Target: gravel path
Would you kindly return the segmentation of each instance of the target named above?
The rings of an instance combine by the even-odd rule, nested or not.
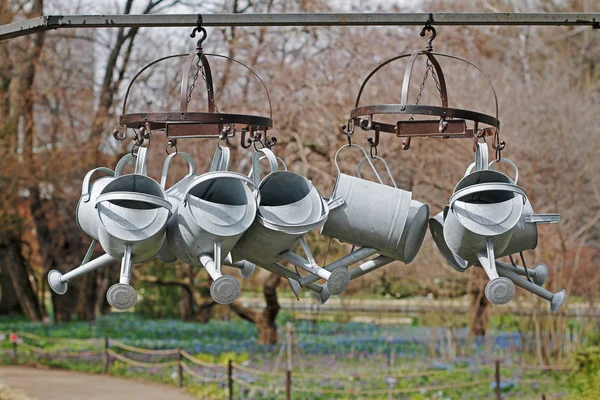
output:
[[[86,374],[60,370],[47,370],[24,367],[2,366],[0,370],[0,387],[5,386],[16,392],[23,392],[27,395],[23,397],[16,396],[15,399],[58,400],[72,399],[83,400],[129,400],[133,399],[156,400],[191,400],[195,398],[179,389],[155,383],[149,383],[100,375]],[[0,397],[8,399],[12,399],[13,397]]]

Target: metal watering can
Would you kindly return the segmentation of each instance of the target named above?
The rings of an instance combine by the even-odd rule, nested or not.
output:
[[[171,205],[167,199],[164,191],[158,182],[146,175],[146,160],[147,148],[141,147],[137,154],[136,165],[134,174],[124,175],[117,177],[106,185],[95,200],[99,218],[98,233],[100,243],[105,251],[115,259],[122,259],[120,278],[119,283],[110,287],[107,293],[107,300],[115,309],[126,309],[132,307],[138,299],[135,291],[129,284],[131,273],[132,264],[146,261],[156,256],[164,243],[167,221],[171,213]]]
[[[195,171],[195,162],[189,154],[182,152],[175,152],[168,155],[163,164],[161,176],[161,186],[166,192],[167,197],[172,206],[173,213],[175,213],[178,207],[182,202],[186,193],[187,188],[191,182],[199,176]],[[179,155],[185,159],[188,164],[189,170],[185,176],[167,189],[166,186],[170,164],[176,155]],[[213,159],[210,171],[227,170],[230,156],[229,148],[218,146]],[[177,258],[168,245],[166,240],[158,254],[158,258],[166,262],[175,262]]]
[[[497,171],[489,170],[487,147],[486,143],[477,143],[475,172],[466,175],[457,185],[449,201],[449,209],[444,221],[443,232],[446,243],[451,250],[467,262],[474,263],[479,262],[490,279],[485,291],[486,296],[493,304],[506,304],[514,297],[515,289],[513,282],[506,278],[501,278],[498,274],[495,263],[496,255],[506,250],[516,225],[522,216],[526,195],[523,189],[518,186],[507,176]]]
[[[321,233],[325,235],[353,245],[376,249],[379,254],[408,264],[415,258],[421,246],[427,230],[427,222],[429,218],[429,207],[425,204],[412,199],[412,193],[398,188],[385,161],[380,157],[393,184],[393,188],[384,184],[366,152],[360,146],[352,145],[343,145],[336,154],[334,161],[338,171],[338,175],[333,189],[332,198],[341,198],[344,204],[332,211],[323,227]],[[352,176],[341,173],[337,159],[339,152],[346,147],[355,147],[361,150],[365,157],[361,161],[358,166],[357,177]],[[379,183],[361,179],[360,168],[366,160],[375,173]]]
[[[122,310],[132,307],[137,302],[137,294],[129,284],[132,264],[149,260],[155,256],[162,246],[165,235],[166,224],[171,208],[160,185],[152,179],[146,176],[146,148],[140,148],[137,155],[135,173],[128,175],[121,175],[122,168],[133,156],[129,154],[122,158],[117,165],[113,178],[100,178],[90,185],[91,176],[97,171],[113,172],[104,168],[97,168],[89,172],[84,179],[82,192],[77,211],[77,223],[83,231],[94,239],[81,266],[65,274],[55,270],[49,272],[48,277],[49,285],[56,293],[65,294],[68,280],[101,267],[121,258],[120,282],[110,287],[107,293],[107,300],[114,308]],[[97,239],[107,254],[89,261]]]
[[[365,156],[359,163],[357,169],[357,178],[339,173],[332,198],[338,209],[330,212],[330,216],[322,229],[322,233],[362,247],[324,267],[325,270],[334,272],[339,269],[346,269],[354,264],[383,251],[372,247],[387,248],[386,253],[395,257],[380,255],[373,259],[362,263],[350,271],[350,280],[356,279],[389,264],[395,260],[399,259],[408,263],[414,259],[423,241],[427,228],[428,206],[410,199],[411,193],[397,189],[397,185],[385,160],[378,156],[373,157],[383,163],[392,183],[393,187],[383,185],[381,178],[366,153],[361,149]],[[388,219],[382,214],[375,214],[376,221],[365,228],[360,213],[362,208],[367,206],[361,201],[376,201],[369,197],[364,198],[372,193],[380,193],[382,186],[391,190],[386,193],[389,199],[405,206],[403,208],[405,221],[399,232],[394,229],[398,227],[390,223],[392,216]],[[304,286],[309,287],[320,304],[324,304],[331,295],[327,287],[319,285],[316,289],[307,285],[313,285],[319,278],[309,274],[298,281],[300,287]],[[361,174],[361,168],[365,161],[369,163],[380,183],[363,180]],[[384,221],[389,228],[391,232],[395,234],[390,241],[383,233],[373,233],[378,223],[382,225]],[[358,239],[349,232],[353,229],[352,233],[358,232],[362,237]],[[367,192],[365,196],[361,195],[362,191]],[[405,204],[410,204],[407,211]],[[337,153],[335,159],[337,167]],[[382,201],[378,197],[377,202]]]
[[[499,173],[490,169],[496,161],[487,164],[487,148],[485,143],[479,143],[476,152],[476,162],[470,165],[462,181],[472,180],[474,176],[491,186],[491,191],[495,190],[493,183],[495,179],[505,185],[507,191],[515,189],[514,193],[520,195],[504,201],[503,211],[494,215],[498,210],[498,205],[493,206],[489,197],[469,198],[473,202],[489,203],[480,206],[479,210],[472,204],[462,204],[459,209],[458,218],[465,222],[471,234],[484,232],[488,235],[485,239],[485,248],[481,238],[471,241],[471,248],[466,250],[466,246],[456,242],[458,235],[454,232],[454,237],[449,239],[446,232],[453,232],[447,226],[451,220],[455,224],[457,220],[449,207],[430,220],[430,231],[439,250],[453,268],[461,272],[467,269],[470,263],[482,266],[491,280],[486,289],[486,297],[495,304],[504,304],[511,300],[515,292],[514,283],[550,301],[552,311],[557,310],[564,300],[564,291],[553,294],[541,287],[547,278],[548,270],[544,264],[540,264],[531,270],[494,260],[497,258],[536,248],[538,238],[537,223],[554,223],[560,221],[560,214],[534,214],[529,201],[522,190],[516,186],[518,179],[518,168],[509,159],[501,159],[513,168],[515,175],[514,181],[504,175],[489,175]],[[496,228],[495,232],[485,232],[478,223],[492,229]],[[473,249],[479,246],[480,251],[473,257]],[[482,173],[478,175],[471,172],[474,167]],[[519,275],[528,276],[531,281],[520,278]],[[466,185],[462,185],[463,192],[470,188],[464,189]],[[496,200],[503,198],[497,194]],[[494,222],[498,223],[497,227],[492,226]],[[461,190],[459,182],[456,189]],[[467,218],[473,218],[470,224]],[[462,249],[462,255],[457,251]],[[473,237],[468,233],[467,237]]]
[[[514,229],[513,233],[505,250],[499,253],[497,257],[501,257],[522,252],[528,250],[532,250],[537,247],[538,239],[538,235],[537,224],[548,224],[560,222],[561,217],[560,214],[538,214],[534,213],[529,199],[526,199],[523,209],[522,215]],[[503,157],[500,161],[494,160],[489,164],[490,170],[495,163],[500,162],[506,163],[511,166],[515,174],[514,180],[514,184],[517,184],[519,175],[517,166],[510,160]]]
[[[253,156],[251,175],[260,192],[261,199],[256,220],[235,246],[232,254],[235,259],[245,259],[281,276],[287,277],[295,293],[299,290],[298,280],[303,277],[276,263],[283,260],[318,277],[326,280],[328,289],[334,294],[342,293],[349,284],[350,274],[345,270],[329,272],[317,264],[303,236],[310,231],[323,225],[328,218],[330,207],[322,198],[311,182],[301,175],[285,170],[279,170],[278,160],[270,149],[263,148],[256,151]],[[260,160],[263,156],[268,160],[271,171],[261,180]],[[299,242],[307,258],[303,258],[291,251]],[[318,285],[311,285],[312,289],[321,290]]]
[[[252,191],[248,185],[257,189],[253,181],[244,175],[219,169],[227,169],[230,149],[219,146],[214,159],[220,161],[212,163],[215,170],[196,177],[188,184],[182,201],[169,221],[167,231],[167,240],[169,248],[176,257],[191,265],[203,265],[214,281],[210,289],[211,295],[215,301],[221,304],[230,304],[241,294],[241,286],[234,277],[222,274],[221,267],[223,260],[255,219],[257,210],[257,202],[261,200],[258,190]],[[251,273],[252,267],[244,264],[242,273]]]
[[[554,293],[542,288],[548,277],[548,267],[544,264],[539,264],[533,269],[526,269],[522,267],[499,261],[495,261],[495,265],[499,276],[509,279],[515,284],[551,302],[551,311],[556,312],[565,300],[566,294],[564,290]],[[469,263],[457,255],[448,247],[444,238],[444,216],[449,211],[447,206],[444,211],[431,218],[429,222],[429,228],[437,248],[452,268],[460,272],[463,272],[470,267]],[[526,280],[523,276],[529,277],[532,281]]]

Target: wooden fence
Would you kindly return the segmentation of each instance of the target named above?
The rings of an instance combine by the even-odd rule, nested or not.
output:
[[[181,348],[156,350],[135,347],[108,337],[101,339],[80,339],[47,337],[24,332],[13,332],[1,335],[12,343],[11,356],[13,364],[19,363],[19,353],[24,352],[34,353],[42,360],[51,360],[58,357],[63,358],[101,356],[105,373],[108,373],[114,359],[139,368],[153,369],[175,367],[177,372],[176,379],[178,387],[183,387],[186,375],[201,383],[219,384],[226,389],[229,399],[233,400],[236,387],[256,391],[268,391],[274,393],[285,394],[286,399],[290,400],[293,392],[302,393],[342,395],[386,395],[390,396],[411,393],[458,389],[492,384],[496,399],[501,399],[501,372],[502,360],[495,360],[490,363],[477,365],[477,372],[488,371],[489,377],[465,382],[458,382],[449,384],[395,388],[396,383],[403,379],[440,376],[474,371],[473,368],[456,368],[445,370],[438,369],[397,373],[383,373],[361,374],[359,378],[364,380],[384,378],[388,385],[388,389],[363,389],[359,388],[343,389],[312,388],[292,387],[292,377],[324,380],[349,379],[349,374],[311,373],[295,371],[288,367],[285,371],[267,371],[239,364],[229,360],[226,364],[210,363],[201,360]],[[67,344],[86,345],[93,348],[78,351],[54,350],[47,350],[42,346],[25,343],[24,338],[30,342],[47,343],[59,342]],[[246,377],[257,376],[270,377],[284,380],[285,386],[270,385],[265,388]],[[567,367],[523,365],[509,367],[513,370],[567,371]],[[144,355],[171,359],[167,361],[153,362],[139,361],[118,352],[118,350]],[[548,384],[552,381],[520,379],[518,384]],[[212,372],[201,374],[193,367]]]

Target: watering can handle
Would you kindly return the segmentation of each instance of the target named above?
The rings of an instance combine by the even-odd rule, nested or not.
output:
[[[381,157],[379,156],[375,156],[375,159],[378,159],[382,161],[385,167],[387,173],[392,183],[394,188],[398,188],[397,184],[386,161]],[[362,179],[361,170],[362,166],[365,161],[368,161],[368,158],[363,158],[359,163],[357,167],[357,177]]]
[[[130,153],[127,154],[120,159],[115,168],[114,176],[117,177],[121,176],[123,168],[128,161],[135,159],[136,161],[135,170],[134,174],[146,175],[146,160],[147,148],[143,147],[140,147],[136,156]]]
[[[147,148],[145,147],[140,147],[138,150],[136,158],[135,170],[135,174],[143,175],[147,175],[146,162],[147,152]]]
[[[278,171],[278,159],[275,155],[270,149],[266,148],[262,148],[256,150],[253,155],[252,160],[252,168],[249,175],[252,179],[256,188],[258,188],[261,179],[260,178],[261,169],[260,166],[260,161],[262,157],[266,157],[268,159],[271,171],[269,172],[274,172]]]
[[[171,214],[172,210],[172,206],[170,202],[160,197],[148,194],[124,191],[120,191],[116,192],[112,192],[103,194],[98,196],[95,203],[95,208],[101,203],[107,201],[136,201],[164,208],[166,208]]]
[[[188,163],[189,169],[189,173],[184,177],[189,177],[195,173],[195,164],[193,160],[189,154],[182,152],[176,152],[168,155],[164,162],[162,171],[161,176],[161,180],[160,184],[164,191],[166,188],[166,183],[168,174],[168,170],[170,165],[171,160],[178,154],[184,157]]]
[[[478,171],[486,170],[489,168],[488,151],[488,145],[484,142],[478,142],[476,147],[475,162],[475,170]]]
[[[383,182],[375,167],[369,158],[369,157],[365,151],[362,147],[354,144],[350,145],[351,144],[346,144],[339,148],[334,157],[334,162],[339,175],[341,172],[338,163],[338,155],[341,151],[343,149],[347,147],[355,147],[362,151],[364,157],[367,161],[373,170],[378,180],[382,185],[384,183]],[[360,169],[360,163],[358,168]],[[393,179],[392,177],[392,181],[394,181]]]
[[[91,193],[90,192],[90,180],[94,173],[99,172],[104,172],[112,176],[115,176],[115,172],[105,167],[99,167],[89,171],[85,176],[83,180],[82,189],[82,196],[86,197],[82,199],[85,202],[89,201]]]
[[[210,169],[211,172],[218,171],[227,171],[229,167],[230,159],[230,151],[229,147],[223,146],[218,145],[216,150],[214,154]]]
[[[127,162],[134,159],[134,156],[130,153],[128,153],[120,159],[115,168],[114,176],[117,177],[121,176],[123,167],[124,167]]]
[[[464,176],[469,175],[473,170],[478,171],[487,170],[491,164],[488,163],[488,148],[486,142],[478,142],[477,144],[475,158],[475,162],[471,163],[465,172]]]
[[[515,184],[519,183],[518,182],[519,175],[518,168],[515,164],[515,163],[510,160],[506,158],[502,158],[499,160],[495,159],[489,163],[489,167],[491,168],[493,164],[499,162],[503,162],[509,164],[512,168],[515,174],[514,181]]]
[[[491,191],[501,191],[512,192],[522,196],[525,203],[527,197],[525,191],[520,187],[513,184],[503,183],[488,183],[484,185],[472,186],[459,190],[452,195],[449,202],[450,209],[452,209],[455,202],[468,195],[482,192]]]

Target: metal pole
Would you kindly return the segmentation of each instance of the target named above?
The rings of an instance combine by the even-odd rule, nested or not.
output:
[[[183,373],[182,360],[182,356],[181,347],[179,347],[177,348],[178,352],[178,387],[181,388],[183,387]]]
[[[104,372],[105,374],[108,372],[109,362],[109,355],[108,351],[109,347],[109,340],[108,336],[105,336],[104,356],[103,358],[104,364]]]
[[[600,13],[594,13],[306,13],[272,14],[249,13],[245,14],[203,14],[203,27],[240,26],[403,26],[422,26],[428,22],[435,26],[448,25],[459,25],[508,26],[513,25],[530,26],[534,25],[551,26],[590,26],[600,29]],[[43,16],[0,26],[0,40],[32,34],[37,32],[62,28],[110,28],[133,27],[196,27],[198,18],[197,14],[146,14],[142,15],[128,14],[126,15],[51,15]]]
[[[13,342],[13,363],[17,364],[18,362],[18,356],[17,349],[18,343],[17,345],[18,338],[16,330],[11,333],[13,334],[15,339]]]
[[[232,360],[228,360],[228,367],[227,371],[228,377],[229,400],[233,400],[233,371]]]
[[[500,384],[501,380],[500,375],[500,360],[496,360],[495,363],[495,376],[496,386],[495,391],[497,400],[501,400],[501,389]]]
[[[286,324],[286,333],[287,355],[287,359],[286,382],[286,400],[291,400],[291,393],[292,371],[292,341],[293,343],[292,336],[292,323],[288,321]]]

